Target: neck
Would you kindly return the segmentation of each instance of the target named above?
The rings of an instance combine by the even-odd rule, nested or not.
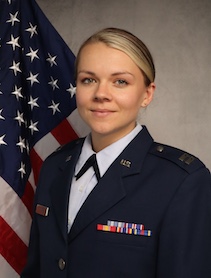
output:
[[[130,133],[131,130],[128,131],[128,132],[121,134],[123,133],[118,134],[115,136],[112,134],[106,134],[108,135],[96,133],[92,131],[91,134],[92,147],[93,149],[96,153],[102,150],[112,144],[119,140],[125,136]]]
[[[105,138],[96,137],[92,135],[91,137],[92,143],[92,147],[93,149],[96,153],[102,150],[112,144],[113,142],[109,140],[105,140],[107,139]]]

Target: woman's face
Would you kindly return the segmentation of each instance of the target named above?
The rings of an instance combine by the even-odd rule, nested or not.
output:
[[[127,134],[135,127],[137,116],[140,108],[149,104],[152,98],[155,86],[152,82],[147,88],[144,83],[144,77],[137,65],[133,62],[131,58],[122,51],[109,47],[100,42],[86,45],[81,52],[77,70],[77,85],[76,96],[78,111],[85,122],[90,126],[92,133],[92,138],[106,138],[109,144],[113,143]]]

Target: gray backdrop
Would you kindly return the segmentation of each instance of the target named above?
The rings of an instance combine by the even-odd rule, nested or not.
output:
[[[155,140],[181,148],[200,157],[211,170],[211,67],[211,0],[110,0],[36,0],[43,11],[74,53],[76,54],[79,46],[90,34],[104,27],[120,27],[132,32],[144,41],[151,51],[155,61],[156,71],[156,90],[154,100],[146,110],[142,112],[141,124],[146,124]]]

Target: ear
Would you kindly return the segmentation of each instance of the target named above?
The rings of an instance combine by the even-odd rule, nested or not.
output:
[[[141,107],[145,107],[149,105],[153,98],[155,89],[156,87],[154,82],[152,82],[147,88],[146,86],[146,90],[144,98],[141,104]]]

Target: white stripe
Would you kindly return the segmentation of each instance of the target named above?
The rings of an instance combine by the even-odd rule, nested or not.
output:
[[[17,273],[11,266],[4,258],[1,254],[0,257],[0,277],[3,278],[16,278],[20,277]]]
[[[2,177],[0,177],[0,186],[1,190],[0,199],[0,215],[15,232],[26,245],[28,246],[29,239],[29,235],[31,223],[31,217],[27,209],[19,197],[16,193],[11,187],[12,186],[8,185]]]
[[[48,133],[43,137],[35,144],[34,148],[37,153],[43,161],[61,145],[59,143],[51,133]]]
[[[85,137],[90,131],[90,129],[81,118],[79,114],[77,109],[75,109],[67,118],[67,120],[71,125],[74,130],[79,137]]]
[[[34,192],[35,192],[36,188],[35,182],[34,178],[33,169],[32,169],[29,177],[28,180]]]
[[[60,146],[59,142],[56,139],[50,132],[43,137],[35,144],[34,148],[37,153],[43,161]],[[76,133],[79,137],[83,137],[87,135],[90,131],[89,127],[83,122],[78,113],[77,109],[76,109],[66,118]]]

